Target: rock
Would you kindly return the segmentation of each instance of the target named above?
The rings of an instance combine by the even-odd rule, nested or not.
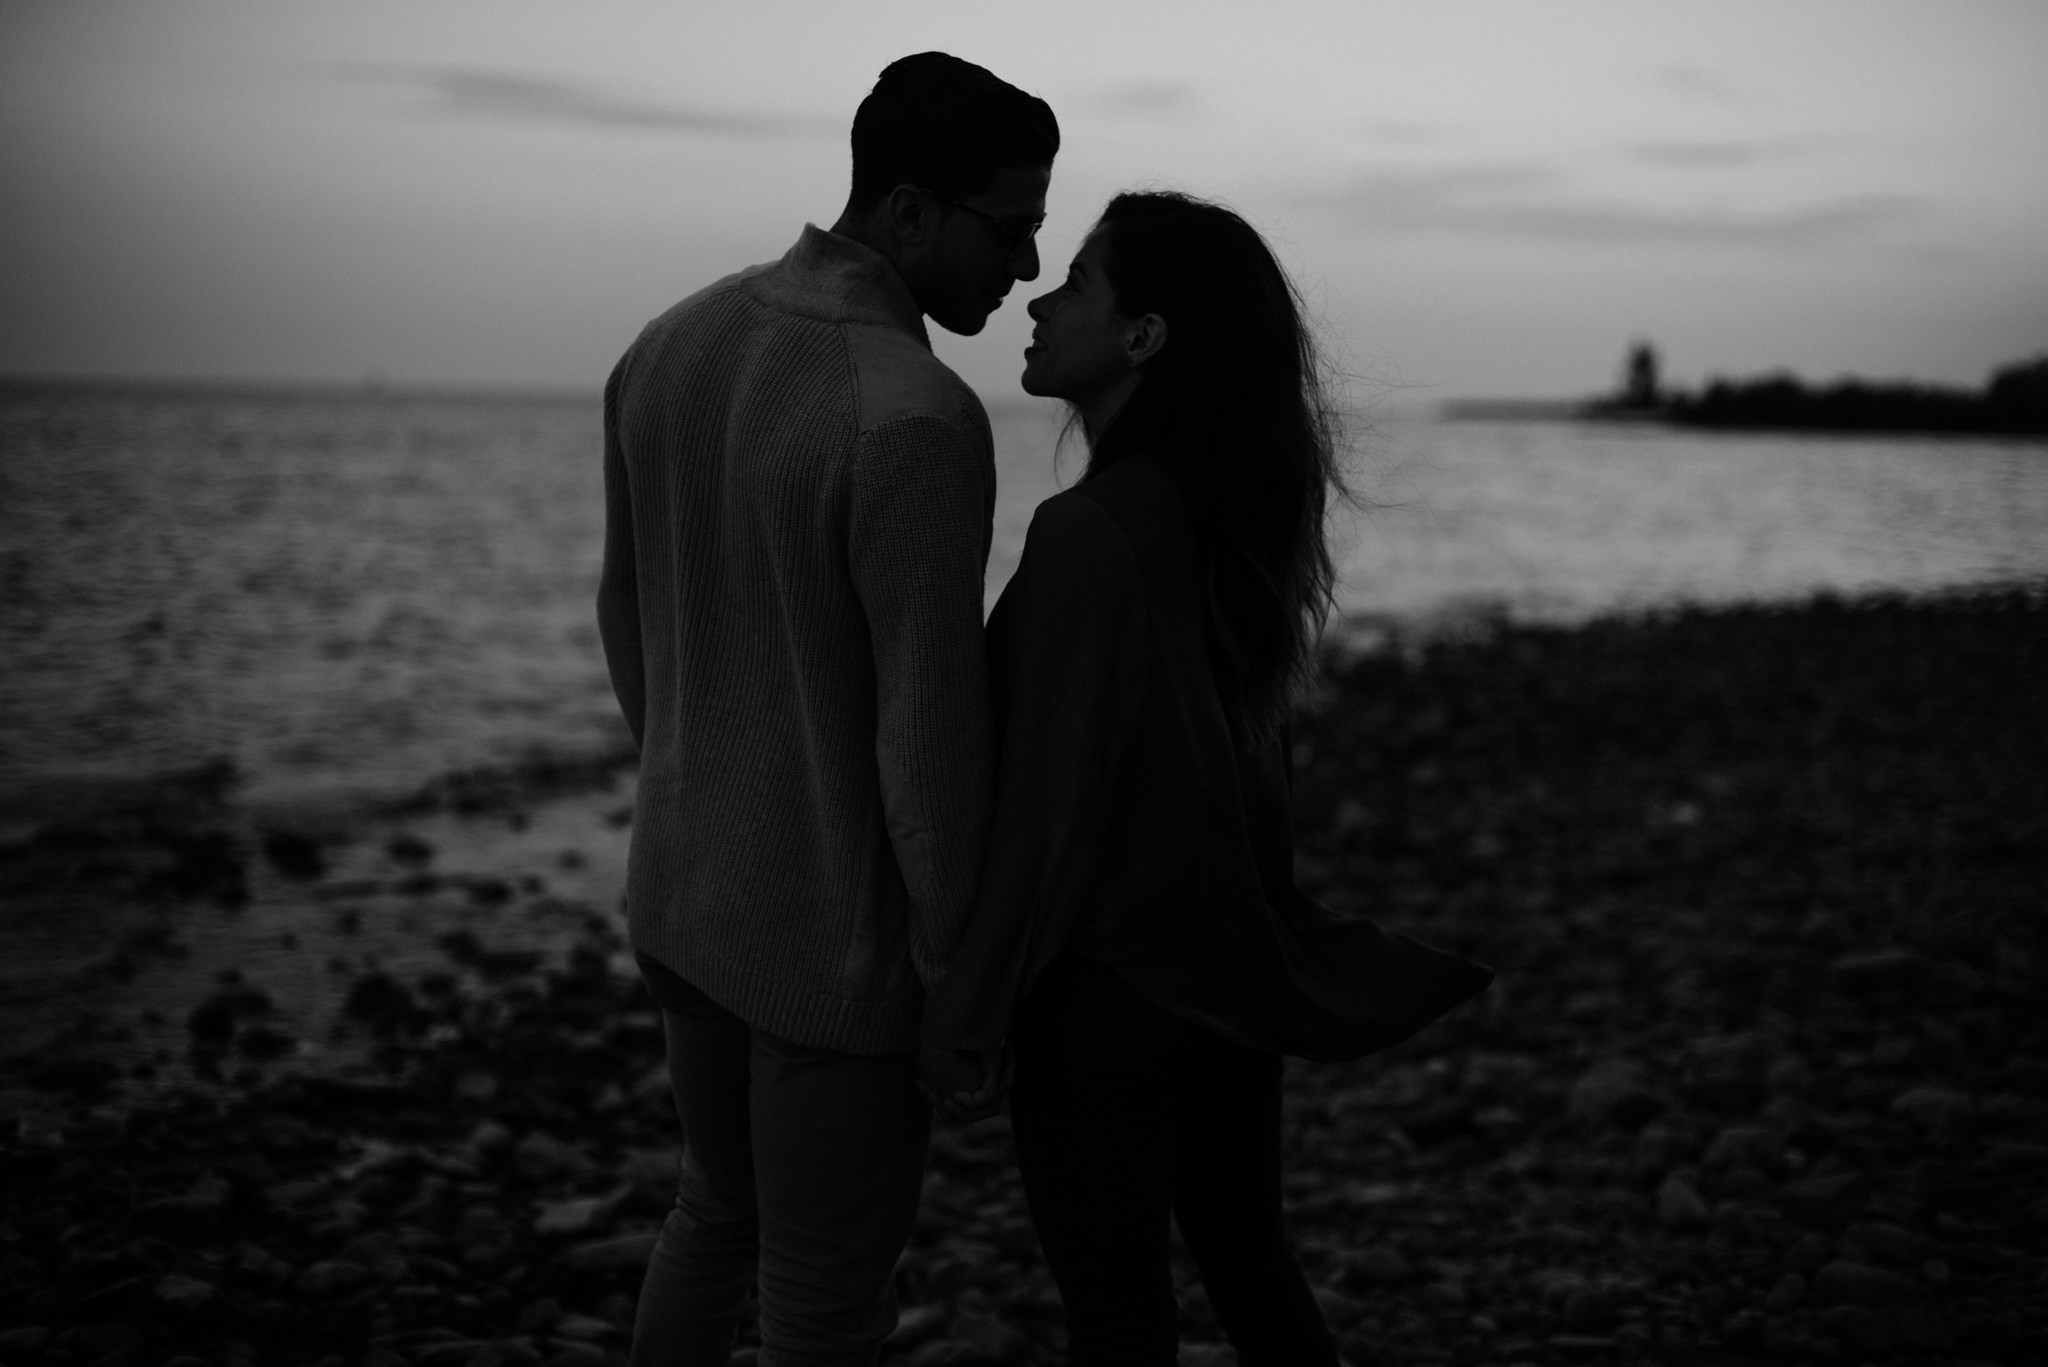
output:
[[[1020,1331],[989,1314],[968,1310],[954,1317],[948,1327],[949,1338],[969,1344],[983,1358],[996,1363],[1021,1363],[1029,1353],[1030,1343]]]
[[[1702,1227],[1710,1220],[1710,1208],[1691,1180],[1682,1173],[1671,1173],[1659,1186],[1656,1201],[1657,1219],[1665,1229],[1682,1230]]]
[[[1894,1097],[1887,1108],[1893,1114],[1909,1117],[1929,1132],[1940,1133],[1955,1131],[1965,1127],[1974,1114],[1974,1103],[1964,1094],[1938,1087],[1924,1086],[1910,1089]]]
[[[145,1338],[139,1330],[126,1325],[101,1323],[82,1326],[66,1331],[58,1338],[55,1346],[89,1362],[96,1359],[119,1356],[132,1356],[144,1346]]]
[[[1629,1129],[1636,1129],[1666,1109],[1668,1104],[1650,1085],[1641,1067],[1627,1060],[1611,1059],[1594,1064],[1572,1084],[1567,1096],[1567,1112],[1574,1118],[1591,1125],[1612,1125]]]
[[[193,1009],[187,1020],[188,1030],[196,1041],[224,1044],[233,1034],[237,1023],[244,1018],[268,1013],[272,1008],[271,998],[259,990],[241,986],[233,986],[216,993]]]
[[[468,1141],[470,1148],[478,1154],[488,1156],[501,1152],[509,1148],[513,1141],[512,1132],[505,1126],[494,1121],[486,1121],[478,1124],[471,1132]]]
[[[10,1358],[25,1358],[42,1353],[52,1340],[53,1334],[47,1327],[31,1325],[0,1331],[0,1354]]]
[[[615,1200],[610,1196],[591,1196],[543,1204],[532,1226],[535,1234],[545,1236],[573,1236],[586,1234],[608,1217]]]
[[[1847,1344],[1871,1353],[1888,1355],[1899,1347],[1900,1331],[1893,1316],[1852,1304],[1831,1308],[1821,1317],[1820,1326],[1827,1333]]]
[[[195,1278],[171,1273],[161,1279],[154,1288],[154,1295],[157,1302],[172,1313],[189,1315],[202,1314],[214,1308],[218,1301],[218,1289],[211,1283]]]
[[[263,1116],[254,1126],[251,1132],[257,1144],[271,1154],[294,1154],[317,1147],[325,1141],[324,1134],[296,1117],[281,1114]]]
[[[1993,1164],[2009,1172],[2032,1172],[2048,1166],[2048,1144],[2016,1140],[2000,1140],[1991,1145],[1987,1155]]]
[[[480,1104],[490,1102],[498,1093],[500,1085],[497,1074],[484,1070],[479,1069],[465,1071],[457,1076],[452,1089],[455,1100]]]
[[[1814,1276],[1813,1287],[1816,1297],[1824,1304],[1888,1308],[1920,1299],[1923,1290],[1918,1283],[1902,1275],[1883,1269],[1846,1261],[1835,1261],[1824,1265]]]
[[[477,1350],[468,1360],[466,1367],[542,1367],[543,1359],[530,1339],[512,1338],[489,1342]]]
[[[1182,1341],[1178,1348],[1178,1367],[1238,1367],[1239,1359],[1234,1349],[1225,1344],[1211,1343],[1194,1343]]]
[[[900,1349],[909,1347],[924,1341],[944,1328],[947,1317],[945,1309],[941,1306],[928,1304],[905,1307],[899,1310],[898,1322],[885,1341],[887,1345]]]
[[[1713,1172],[1723,1172],[1741,1166],[1759,1169],[1776,1166],[1782,1151],[1782,1144],[1772,1131],[1757,1126],[1731,1126],[1720,1131],[1709,1144],[1701,1159],[1702,1166]]]
[[[622,1182],[633,1187],[668,1192],[673,1190],[678,1179],[681,1155],[680,1148],[665,1147],[661,1148],[628,1150],[617,1169],[617,1175]]]
[[[418,1017],[418,1006],[410,989],[385,973],[372,972],[363,975],[352,985],[344,1002],[344,1011],[347,1016],[380,1032],[394,1031]]]
[[[547,1359],[546,1367],[607,1367],[611,1360],[610,1355],[594,1344],[574,1341],[556,1343],[553,1355]]]
[[[286,830],[274,830],[265,835],[262,846],[263,853],[277,871],[288,878],[301,881],[315,881],[325,872],[326,864],[319,840],[305,834]]]
[[[566,1173],[586,1170],[590,1165],[580,1150],[573,1145],[540,1131],[534,1131],[525,1136],[512,1150],[513,1164],[521,1174],[531,1180],[540,1181]]]
[[[973,1345],[960,1340],[945,1338],[926,1343],[914,1351],[908,1359],[909,1367],[980,1367],[980,1355]]]
[[[235,1052],[247,1058],[259,1060],[276,1059],[292,1052],[297,1048],[297,1038],[288,1032],[263,1024],[255,1024],[243,1028],[235,1040]]]
[[[1850,1226],[1844,1233],[1844,1244],[1858,1247],[1891,1264],[1909,1264],[1920,1260],[1923,1255],[1922,1242],[1903,1227],[1885,1222],[1862,1222]],[[1852,1258],[1845,1261],[1859,1261]]]
[[[1805,1061],[1795,1056],[1788,1055],[1777,1060],[1767,1070],[1765,1079],[1767,1088],[1776,1095],[1795,1098],[1808,1096],[1812,1091],[1815,1081],[1813,1070]]]
[[[657,1242],[657,1233],[649,1231],[582,1243],[571,1249],[567,1256],[568,1265],[579,1271],[605,1271],[644,1268]]]
[[[621,1330],[607,1320],[593,1316],[575,1313],[561,1314],[553,1323],[552,1332],[557,1338],[568,1338],[591,1341],[601,1340],[618,1334]]]
[[[1961,1338],[1970,1349],[1977,1352],[1999,1353],[2011,1346],[2019,1331],[2019,1323],[2010,1315],[1975,1313],[1963,1316],[1958,1326]]]
[[[1909,1306],[1893,1311],[1900,1330],[1910,1345],[1929,1353],[1947,1354],[1956,1347],[1956,1334],[1948,1322],[1930,1308],[1919,1306]]]
[[[1340,1330],[1358,1321],[1368,1309],[1364,1303],[1334,1287],[1318,1286],[1313,1289],[1313,1294],[1326,1322],[1335,1330]]]
[[[1611,1354],[1617,1346],[1617,1342],[1613,1337],[1604,1336],[1573,1334],[1554,1334],[1547,1339],[1547,1346],[1559,1352],[1597,1358]]]
[[[538,1300],[530,1303],[521,1310],[515,1322],[515,1327],[522,1335],[550,1331],[562,1317],[562,1310],[559,1302],[550,1296]]]
[[[1766,1331],[1766,1320],[1762,1314],[1755,1310],[1745,1309],[1730,1315],[1720,1328],[1724,1341],[1736,1348],[1752,1352],[1763,1347]]]
[[[1436,1143],[1462,1133],[1471,1126],[1475,1108],[1469,1100],[1455,1096],[1423,1107],[1402,1116],[1398,1127],[1415,1142],[1425,1144]]]
[[[1868,1179],[1858,1173],[1838,1173],[1797,1180],[1786,1184],[1779,1191],[1779,1201],[1787,1216],[1799,1223],[1814,1228],[1835,1228],[1847,1223],[1862,1211],[1869,1200],[1871,1187]]]
[[[132,1218],[137,1229],[166,1234],[189,1234],[204,1230],[216,1222],[232,1194],[232,1189],[226,1181],[212,1173],[198,1179],[192,1188],[182,1195],[155,1199],[144,1203],[135,1209]]]
[[[385,848],[387,855],[396,862],[407,867],[422,868],[434,858],[434,849],[429,843],[409,833],[401,832],[392,836],[387,842]]]
[[[1616,1316],[1617,1308],[1612,1294],[1602,1288],[1591,1287],[1573,1293],[1567,1298],[1563,1308],[1563,1317],[1566,1328],[1574,1332],[1596,1331],[1606,1328]]]
[[[1917,954],[1903,949],[1888,949],[1845,955],[1835,960],[1829,968],[1836,984],[1845,991],[1860,994],[1870,994],[1911,988],[1921,977],[1923,962]]]
[[[1764,1300],[1765,1309],[1774,1314],[1782,1314],[1796,1308],[1804,1302],[1806,1294],[1806,1280],[1796,1273],[1787,1272],[1778,1277]]]
[[[342,1295],[368,1282],[370,1278],[369,1270],[355,1263],[333,1261],[315,1262],[298,1275],[297,1283],[300,1290],[310,1296],[330,1297]]]
[[[1414,1276],[1414,1268],[1409,1259],[1395,1246],[1381,1244],[1370,1246],[1357,1252],[1348,1260],[1350,1272],[1358,1280],[1369,1286],[1396,1286],[1408,1282]]]
[[[630,1089],[634,1100],[643,1104],[656,1105],[665,1110],[673,1105],[673,1085],[670,1070],[665,1063],[652,1065],[642,1074]]]

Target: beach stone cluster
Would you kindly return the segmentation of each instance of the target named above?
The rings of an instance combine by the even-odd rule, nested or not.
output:
[[[1392,644],[1330,668],[1321,697],[1294,728],[1303,887],[1494,963],[1498,986],[1404,1046],[1355,1063],[1288,1067],[1285,1192],[1303,1262],[1347,1362],[1357,1367],[1453,1363],[2031,1363],[2048,1361],[2048,1029],[2041,1011],[2040,808],[2019,800],[2048,768],[2047,739],[2018,725],[2013,675],[2048,664],[2038,603],[2005,607],[1836,605]],[[90,1067],[37,1074],[68,1120],[0,1127],[0,1365],[579,1367],[624,1362],[641,1270],[672,1196],[678,1147],[658,1024],[609,917],[592,915],[565,964],[504,952],[476,933],[442,946],[453,964],[492,972],[356,977],[347,993],[348,1028],[372,1046],[357,1064],[321,1072],[260,1058],[222,1085],[131,1095]],[[903,1315],[883,1360],[900,1366],[1062,1362],[1061,1307],[1017,1181],[1006,1119],[936,1129],[920,1217],[896,1273]],[[1175,1246],[1184,1364],[1234,1363],[1187,1254]],[[214,1050],[265,1018],[257,985],[232,981],[193,1009],[192,1047]]]

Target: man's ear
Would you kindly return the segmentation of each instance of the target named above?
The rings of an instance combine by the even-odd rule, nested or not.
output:
[[[907,182],[893,188],[882,203],[882,209],[890,230],[899,243],[905,245],[921,244],[935,231],[937,218],[931,198],[921,189]]]
[[[1127,358],[1133,367],[1141,365],[1155,355],[1166,345],[1169,327],[1163,317],[1155,313],[1147,313],[1131,324],[1126,336],[1125,349]]]

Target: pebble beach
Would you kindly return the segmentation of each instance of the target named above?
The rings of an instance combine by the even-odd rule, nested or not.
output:
[[[1487,960],[1501,975],[1491,991],[1400,1048],[1346,1065],[1290,1064],[1286,1126],[1289,1213],[1307,1273],[1352,1365],[1451,1363],[2031,1363],[2048,1361],[2048,1032],[2039,1004],[2048,895],[2048,596],[2021,588],[1618,614],[1567,627],[1469,621],[1447,633],[1357,622],[1294,727],[1299,880],[1313,895]],[[1,1064],[0,1363],[494,1367],[623,1363],[640,1271],[671,1195],[678,1144],[655,1015],[624,953],[616,897],[631,808],[631,758],[597,754],[586,763],[509,766],[336,825],[278,828],[239,814],[217,774],[83,825],[60,814],[14,831],[0,857],[0,885],[16,894],[147,907],[117,953],[82,971],[27,1047]],[[1039,1254],[1001,1118],[936,1130],[921,1217],[896,1274],[903,1315],[883,1361],[917,1367],[1063,1361],[1058,1294]],[[233,948],[251,899],[299,899],[306,928],[257,967]],[[1189,1262],[1177,1262],[1185,1365],[1234,1363]]]

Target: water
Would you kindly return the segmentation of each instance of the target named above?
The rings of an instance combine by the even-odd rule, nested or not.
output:
[[[600,420],[595,401],[352,394],[240,394],[18,386],[0,393],[0,815],[36,816],[63,792],[226,758],[242,777],[241,800],[257,806],[330,805],[404,793],[449,770],[506,763],[536,750],[577,757],[624,747],[591,615],[601,551]],[[1372,506],[1340,529],[1345,610],[1406,619],[1482,607],[1520,617],[1574,618],[1613,608],[1887,586],[1915,588],[2048,573],[2048,446],[1980,440],[1705,435],[1611,424],[1385,422],[1364,431],[1354,477]],[[1052,456],[1058,411],[1025,402],[993,409],[1001,490],[988,587],[990,602],[1013,570],[1033,506],[1061,484]]]
[[[339,995],[360,971],[447,969],[435,943],[452,930],[558,957],[594,920],[617,925],[633,780],[592,617],[602,532],[599,408],[593,399],[487,399],[378,394],[213,393],[0,384],[0,1059],[77,1047],[165,1085],[197,1082],[183,1021],[226,972],[269,992],[297,1046],[280,1064],[318,1066],[354,1045],[334,1029]],[[1447,424],[1382,422],[1363,433],[1355,478],[1372,507],[1343,523],[1343,607],[1363,622],[1486,614],[1569,619],[1619,607],[1882,586],[1921,587],[2048,574],[2048,446],[1978,441],[1748,437],[1553,423]],[[1022,403],[993,410],[1001,488],[987,590],[990,602],[1014,569],[1033,507],[1060,486],[1057,408]],[[515,800],[477,814],[391,803],[458,771],[503,778],[535,754],[588,764],[574,784],[510,784]],[[186,828],[231,840],[240,893],[151,891]],[[327,876],[309,883],[258,851],[279,828],[319,838]],[[238,776],[218,810],[163,777],[198,766]],[[431,887],[418,888],[393,839],[432,848]],[[58,1106],[0,1079],[0,1109]],[[175,816],[133,815],[137,794]]]

